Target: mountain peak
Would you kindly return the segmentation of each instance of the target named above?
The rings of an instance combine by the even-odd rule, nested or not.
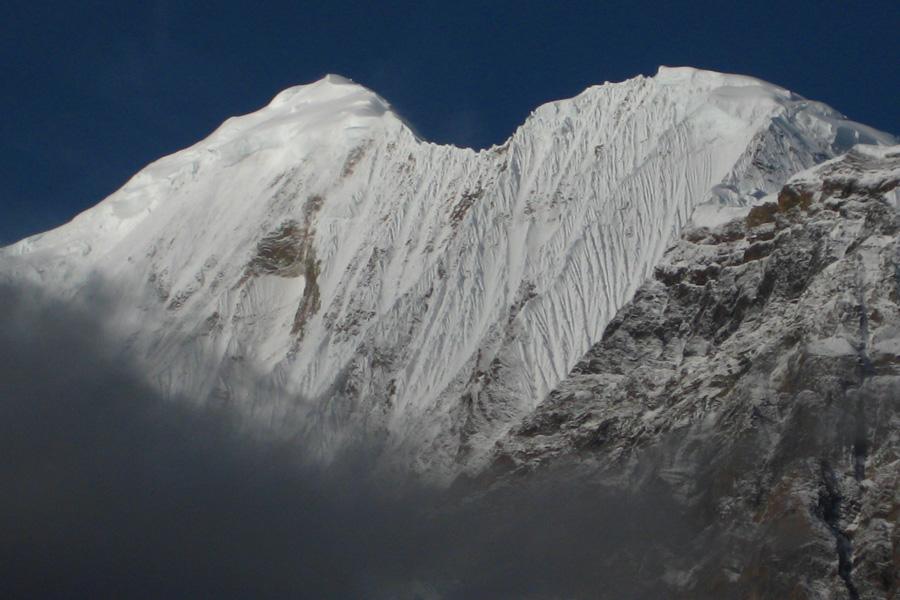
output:
[[[730,87],[746,87],[750,86],[766,88],[781,95],[792,96],[791,92],[781,87],[754,77],[708,70],[687,66],[681,66],[673,67],[660,65],[653,79],[658,83],[665,84],[689,84],[703,88]]]
[[[384,106],[385,110],[389,106],[386,101],[373,91],[355,82],[351,79],[337,74],[327,74],[320,79],[311,83],[298,85],[289,87],[278,93],[269,104],[268,107],[293,106],[326,102],[344,98],[348,96],[367,96]]]
[[[346,84],[358,85],[352,79],[338,74],[328,73],[323,77],[321,81],[326,81],[329,83],[337,85],[348,85]]]
[[[388,102],[376,93],[342,76],[330,74],[312,83],[289,87],[277,94],[268,105],[254,112],[228,119],[215,131],[198,145],[203,153],[218,156],[227,155],[227,162],[243,158],[262,149],[308,146],[324,139],[332,140],[345,139],[351,146],[359,139],[369,136],[372,129],[388,126],[382,117],[391,116],[398,122]]]

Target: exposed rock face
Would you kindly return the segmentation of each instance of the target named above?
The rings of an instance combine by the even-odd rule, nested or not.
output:
[[[745,218],[716,228],[688,229],[632,300],[613,318],[602,338],[526,420],[495,447],[493,473],[507,473],[500,481],[517,481],[515,474],[552,472],[566,465],[580,476],[636,495],[661,485],[676,499],[682,518],[699,524],[696,535],[669,549],[665,575],[647,586],[663,585],[673,597],[896,599],[900,593],[900,237],[897,188],[900,183],[900,148],[862,147],[793,178],[778,195],[778,202],[755,207]]]

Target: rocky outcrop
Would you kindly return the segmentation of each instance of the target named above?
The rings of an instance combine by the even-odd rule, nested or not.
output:
[[[573,470],[573,475],[638,497],[648,489],[664,488],[677,503],[680,519],[697,524],[694,532],[667,548],[665,568],[658,581],[672,597],[796,598],[896,598],[900,591],[900,247],[900,216],[896,206],[900,169],[900,147],[881,149],[861,147],[791,179],[776,201],[753,208],[746,217],[715,228],[688,229],[630,303],[620,310],[598,342],[536,410],[495,447],[492,470],[484,476],[494,486],[521,480],[517,475]]]

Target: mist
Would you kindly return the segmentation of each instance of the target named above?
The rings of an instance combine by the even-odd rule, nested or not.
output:
[[[304,459],[302,441],[259,440],[246,435],[235,417],[222,409],[199,408],[190,399],[168,400],[157,395],[103,330],[103,300],[64,304],[41,298],[35,289],[0,287],[0,554],[0,595],[7,597],[91,597],[496,598],[654,597],[664,555],[689,528],[663,490],[628,497],[562,472],[522,480],[488,493],[482,484],[470,483],[443,490],[374,475],[375,448],[362,444],[330,465],[317,466]]]

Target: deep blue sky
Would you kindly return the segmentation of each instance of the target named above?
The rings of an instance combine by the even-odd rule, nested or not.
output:
[[[2,137],[0,209],[0,245],[62,223],[115,190],[146,163],[198,141],[229,116],[255,110],[286,86],[312,81],[331,71],[348,76],[382,94],[424,137],[479,148],[503,141],[533,108],[546,101],[574,95],[590,84],[654,73],[658,64],[685,65],[754,75],[829,104],[856,120],[900,134],[900,4],[897,0],[835,1],[824,0],[720,1],[471,2],[458,0],[404,2],[228,2],[178,1],[110,2],[15,2],[4,10],[0,38]]]

